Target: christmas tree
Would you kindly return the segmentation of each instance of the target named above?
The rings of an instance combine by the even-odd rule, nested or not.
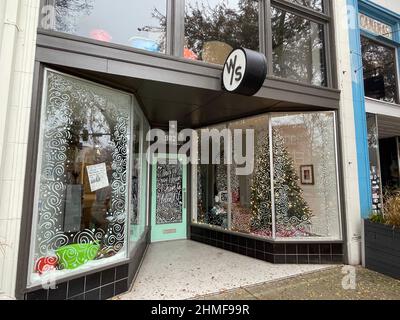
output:
[[[269,147],[269,139],[268,134],[264,134],[259,141],[256,150],[255,155],[259,155],[255,161],[255,171],[252,179],[250,205],[253,217],[251,221],[251,229],[253,232],[262,231],[271,232],[272,228],[272,219],[271,196],[270,164]]]
[[[282,236],[307,235],[307,228],[311,223],[311,219],[312,213],[307,203],[303,197],[303,192],[298,183],[299,178],[295,171],[294,164],[284,144],[284,140],[277,130],[273,130],[273,147],[272,147],[274,162],[274,190],[275,200],[276,230],[277,236]],[[269,137],[266,133],[259,141],[256,152],[258,158],[256,159],[254,177],[253,175],[251,190],[251,208],[253,216],[251,222],[252,232],[258,234],[271,235],[272,225],[271,181],[270,166]]]

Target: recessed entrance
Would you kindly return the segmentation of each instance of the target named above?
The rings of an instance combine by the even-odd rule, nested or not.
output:
[[[181,156],[164,154],[156,156],[155,163],[152,167],[152,190],[151,213],[151,241],[153,242],[170,240],[187,239],[187,193],[186,189],[187,173],[187,166]]]
[[[223,291],[295,276],[332,267],[328,265],[316,265],[310,264],[306,265],[294,264],[287,265],[273,264],[193,241],[187,240],[152,243],[149,247],[134,284],[129,292],[120,296],[119,299],[124,300],[158,299],[163,300],[168,299],[177,300],[194,298],[194,297]]]

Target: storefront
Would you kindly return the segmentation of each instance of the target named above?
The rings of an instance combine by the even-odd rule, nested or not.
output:
[[[365,190],[361,198],[362,214],[365,219],[371,214],[381,214],[384,201],[384,196],[398,189],[400,185],[399,148],[400,120],[398,71],[400,38],[399,32],[400,16],[392,10],[398,11],[400,7],[394,3],[389,4],[384,1],[356,1],[353,13],[357,16],[358,28],[351,30],[353,38],[353,67],[357,80],[353,82],[354,102],[356,117],[356,126],[358,134],[358,144],[360,188]]]
[[[185,1],[179,0],[141,2],[126,0],[110,7],[107,1],[44,1],[37,38],[34,87],[24,202],[24,214],[21,233],[26,240],[20,249],[20,262],[17,292],[21,299],[106,299],[126,291],[134,279],[148,244],[155,241],[189,239],[274,263],[343,263],[345,259],[342,218],[342,178],[338,113],[340,96],[336,78],[331,0],[309,1],[305,6],[286,0]],[[228,93],[221,88],[222,67],[229,53],[239,46],[263,53],[267,58],[267,77],[261,89],[253,96]],[[216,150],[212,139],[200,148],[201,139],[192,141],[197,156],[208,160],[194,164],[175,152],[179,144],[171,133],[171,120],[173,130],[194,129],[200,138],[205,131],[222,132]],[[244,136],[234,134],[248,130],[254,132],[252,171],[238,175],[241,164],[223,161],[237,144],[220,143],[225,134],[244,141],[239,153],[245,154],[249,143]],[[147,151],[154,141],[149,129],[170,130],[162,144],[166,144],[165,152],[157,151],[154,165],[148,162]]]
[[[383,211],[383,207],[385,202],[385,197],[389,197],[400,188],[400,147],[399,143],[400,127],[400,118],[381,114],[377,114],[367,113],[369,155],[371,170],[372,209],[372,214],[382,215]]]

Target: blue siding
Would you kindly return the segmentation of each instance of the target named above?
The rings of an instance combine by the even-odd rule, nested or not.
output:
[[[349,37],[351,54],[352,72],[352,80],[353,102],[355,121],[358,169],[361,212],[362,217],[367,217],[371,211],[372,207],[372,200],[370,176],[370,171],[368,147],[367,127],[365,105],[364,88],[362,68],[362,61],[360,37],[361,33],[359,26],[359,21],[358,17],[359,11],[393,27],[393,41],[387,40],[396,45],[400,44],[400,15],[384,8],[368,0],[347,0],[349,19]]]
[[[368,149],[367,128],[363,80],[361,52],[360,33],[358,15],[358,0],[347,0],[349,16],[349,37],[351,54],[352,70],[352,82],[353,102],[355,122],[356,139],[357,149],[358,173],[359,192],[361,211],[362,217],[368,217],[372,208],[372,197],[371,190],[369,156]]]

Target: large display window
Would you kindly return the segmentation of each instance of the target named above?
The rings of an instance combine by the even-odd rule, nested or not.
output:
[[[243,47],[257,51],[260,49],[259,42],[259,0],[231,0],[227,1],[215,0],[185,0],[185,40],[184,57],[193,60],[200,60],[211,63],[218,64],[224,64],[227,57],[234,48]]]
[[[231,207],[232,227],[233,231],[243,232],[265,237],[272,237],[272,218],[271,195],[271,186],[268,182],[271,178],[270,173],[269,158],[269,117],[265,115],[249,119],[240,120],[229,124],[229,128],[233,133],[236,129],[242,136],[242,145],[240,153],[245,154],[248,147],[246,144],[245,130],[250,129],[254,130],[254,156],[253,171],[246,175],[238,175],[236,169],[241,166],[233,161],[230,170]]]
[[[310,237],[336,239],[340,238],[338,178],[335,137],[335,121],[333,112],[319,112],[315,113],[283,114],[274,114],[271,118],[273,146],[274,184],[274,199],[276,234],[276,238]]]
[[[44,79],[35,198],[32,231],[31,260],[28,284],[33,285],[49,280],[46,278],[57,279],[79,272],[92,269],[128,258],[128,234],[130,232],[131,250],[143,233],[146,225],[145,207],[141,205],[140,196],[145,203],[146,195],[144,182],[146,178],[146,164],[142,162],[143,128],[146,123],[138,113],[138,108],[132,95],[115,90],[51,70],[46,69]]]
[[[272,65],[268,70],[268,75],[316,86],[335,87],[334,78],[330,73],[330,52],[332,45],[330,37],[331,20],[330,0],[178,0],[154,0],[144,1],[120,0],[110,6],[108,0],[47,0],[41,13],[40,28],[74,35],[107,43],[159,53],[171,54],[176,57],[218,65],[223,65],[231,50],[241,47],[264,53]]]
[[[194,192],[193,219],[194,223],[273,240],[341,240],[338,175],[336,145],[335,112],[312,112],[308,113],[269,114],[227,123],[221,127],[231,131],[233,136],[250,130],[254,132],[254,144],[250,147],[243,143],[241,152],[245,155],[245,149],[253,150],[254,160],[251,171],[245,175],[238,174],[236,161],[223,165],[214,163],[206,164],[193,165],[193,184]],[[205,151],[203,143],[199,153],[212,153],[211,149]],[[229,148],[230,152],[239,145],[234,139],[233,147]],[[242,141],[250,141],[243,137]]]
[[[228,228],[228,186],[227,165],[225,161],[225,155],[228,150],[225,148],[226,144],[216,144],[213,146],[213,142],[207,140],[205,145],[208,151],[214,148],[215,152],[208,152],[207,156],[198,152],[198,156],[203,157],[202,165],[200,162],[196,167],[196,171],[192,173],[195,186],[192,192],[195,199],[197,221],[224,228]],[[211,130],[215,129],[219,131],[226,129],[225,125],[208,128]],[[197,145],[199,149],[202,142],[200,138]],[[221,139],[223,142],[223,135]]]
[[[167,5],[167,0],[154,0],[140,1],[124,0],[114,1],[111,5],[109,0],[49,0],[49,4],[54,6],[56,17],[54,25],[54,30],[105,42],[120,44],[153,52],[166,53]]]
[[[274,75],[284,78],[319,86],[326,86],[326,69],[324,25],[275,7],[271,7],[272,44],[273,54],[273,63]]]

